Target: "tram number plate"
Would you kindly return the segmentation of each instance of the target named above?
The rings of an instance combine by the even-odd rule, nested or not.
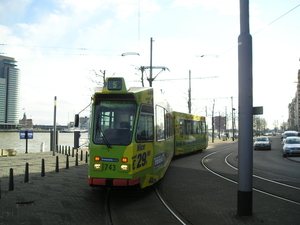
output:
[[[103,169],[105,170],[116,171],[116,165],[112,164],[104,164],[104,168]]]

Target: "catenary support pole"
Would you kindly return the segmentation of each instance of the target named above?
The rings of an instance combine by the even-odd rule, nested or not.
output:
[[[53,149],[52,148],[53,153],[53,157],[55,155],[56,147],[56,110],[57,98],[55,95],[54,100],[54,114],[53,129],[53,137],[52,141],[53,141],[52,145]]]
[[[150,41],[150,75],[149,82],[149,86],[152,87],[153,77],[152,79],[153,76],[153,72],[152,74],[153,69],[152,64],[152,45],[153,39],[151,36]]]
[[[188,110],[191,115],[191,70],[189,70],[189,82],[188,97]]]
[[[252,191],[253,181],[252,177],[253,173],[253,152],[252,148],[253,132],[253,117],[252,74],[252,38],[249,32],[249,0],[240,0],[240,34],[238,38],[238,71],[239,83],[238,81],[239,89],[239,130],[238,153],[238,189],[237,216],[248,216],[252,215]]]

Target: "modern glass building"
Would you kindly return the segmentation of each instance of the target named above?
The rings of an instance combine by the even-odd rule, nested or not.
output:
[[[19,109],[20,87],[20,70],[16,66],[16,62],[14,58],[3,56],[0,55],[0,129],[14,129],[18,127],[19,121]]]

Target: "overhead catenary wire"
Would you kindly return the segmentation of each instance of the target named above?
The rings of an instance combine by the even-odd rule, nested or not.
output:
[[[274,23],[288,14],[300,6],[300,4],[298,4],[298,5],[294,7],[285,13],[278,17],[274,20],[269,23],[264,27],[253,33],[252,32],[252,36],[262,31],[267,27]],[[228,49],[219,55],[219,56],[222,55],[223,55],[228,52],[235,48],[239,45],[239,44],[240,43],[236,44],[233,46],[232,46]]]

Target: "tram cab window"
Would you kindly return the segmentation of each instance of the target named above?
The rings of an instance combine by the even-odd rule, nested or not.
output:
[[[153,141],[154,137],[154,130],[153,123],[154,125],[153,116],[153,106],[147,105],[142,105],[137,126],[137,130],[136,137],[137,142]]]
[[[93,140],[95,144],[100,144],[121,145],[129,145],[131,142],[133,122],[135,120],[136,108],[136,103],[133,101],[122,101],[104,100],[106,101],[101,101],[95,106],[94,129],[94,135]]]

